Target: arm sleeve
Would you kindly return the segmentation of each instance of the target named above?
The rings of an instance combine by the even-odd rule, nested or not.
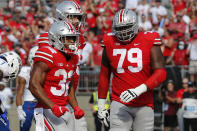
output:
[[[154,70],[154,71],[152,75],[149,79],[145,81],[145,84],[149,87],[147,88],[152,89],[160,85],[166,78],[166,70],[162,68]]]
[[[158,46],[162,45],[161,39],[159,33],[155,32],[153,32],[153,45],[158,45]]]
[[[79,71],[80,67],[78,66],[77,66],[76,70],[73,76],[73,81],[74,91],[76,91],[78,86],[79,77],[79,73],[80,69]]]
[[[107,96],[107,94],[109,87],[110,78],[111,72],[108,58],[107,57],[106,51],[105,47],[103,51],[102,60],[101,69],[99,82],[98,89],[98,98],[105,99]]]

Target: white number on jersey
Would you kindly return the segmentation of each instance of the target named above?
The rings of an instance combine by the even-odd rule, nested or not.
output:
[[[134,73],[139,72],[141,71],[143,66],[142,59],[142,53],[141,49],[137,48],[132,48],[127,51],[126,49],[113,49],[113,56],[118,56],[116,55],[120,54],[120,57],[117,68],[117,73],[123,73],[125,72],[122,66],[123,66],[123,64],[126,57],[127,59],[130,63],[136,63],[137,65],[137,67],[129,66],[128,67],[129,71],[133,72]],[[133,54],[137,54],[136,58],[135,56],[134,58]],[[126,56],[127,54],[127,58]]]
[[[71,78],[73,73],[72,69],[68,74],[65,69],[60,69],[56,71],[54,75],[57,76],[63,75],[63,79],[61,80],[60,80],[59,84],[61,87],[62,88],[57,90],[56,87],[51,87],[51,89],[50,89],[53,95],[58,96],[62,96],[64,94],[66,97],[68,95],[69,83],[71,82],[66,82],[67,78]]]

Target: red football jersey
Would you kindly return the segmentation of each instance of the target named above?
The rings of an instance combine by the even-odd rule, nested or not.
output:
[[[41,48],[41,47],[49,45],[48,32],[44,32],[46,33],[42,33],[39,38],[38,40],[39,40],[38,44],[39,42],[39,48]],[[83,35],[81,35],[79,36],[79,40],[78,53],[79,59],[82,59],[82,54],[81,56],[82,50],[85,46],[85,39]],[[74,85],[75,91],[77,89],[79,76],[79,65],[77,69],[77,70],[73,77],[74,81]]]
[[[150,77],[152,73],[151,66],[151,50],[154,44],[155,45],[161,45],[161,42],[159,34],[155,32],[139,32],[135,39],[129,44],[121,44],[113,34],[109,34],[104,36],[103,39],[104,44],[106,48],[107,57],[108,57],[110,65],[111,70],[113,74],[112,85],[112,92],[111,96],[113,100],[117,101],[129,106],[149,106],[153,107],[153,94],[152,90],[150,90],[144,93],[137,98],[133,100],[129,103],[123,103],[120,99],[120,94],[124,91],[128,89],[134,88],[142,84]]]
[[[43,62],[47,64],[49,68],[49,70],[46,75],[43,88],[46,93],[46,94],[51,101],[58,105],[67,105],[68,101],[68,97],[69,83],[71,82],[72,78],[75,73],[77,69],[77,65],[79,58],[78,60],[78,55],[72,55],[70,60],[68,61],[62,53],[56,49],[48,45],[49,46],[43,46],[37,50],[36,54],[35,52],[34,63],[35,63],[39,61]],[[41,107],[46,108],[43,104],[38,101],[37,107]]]

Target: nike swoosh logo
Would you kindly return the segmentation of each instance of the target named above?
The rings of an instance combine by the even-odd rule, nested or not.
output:
[[[140,43],[134,43],[134,46],[140,45]]]

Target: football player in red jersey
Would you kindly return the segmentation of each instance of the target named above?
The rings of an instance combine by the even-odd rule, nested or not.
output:
[[[75,97],[74,87],[69,85],[72,80],[73,75],[77,70],[77,65],[79,58],[77,54],[76,56],[77,50],[79,33],[75,29],[69,22],[59,21],[52,24],[49,30],[49,45],[45,46],[42,46],[36,51],[34,59],[34,63],[31,75],[30,82],[30,90],[37,99],[38,103],[35,109],[36,129],[38,131],[44,131],[46,127],[49,130],[62,131],[62,128],[66,130],[71,131],[75,130],[74,123],[74,117],[71,113],[66,107],[68,103],[71,105],[74,110],[75,119],[79,119],[84,116],[83,110],[79,107]]]
[[[72,24],[74,25],[75,29],[77,29],[78,32],[80,32],[79,39],[79,44],[77,50],[78,50],[78,54],[80,58],[79,60],[79,64],[82,64],[82,61],[84,61],[84,59],[82,51],[85,46],[85,39],[82,32],[81,27],[83,27],[85,19],[84,14],[81,9],[80,5],[76,2],[71,0],[67,0],[69,1],[64,1],[59,4],[58,5],[56,9],[55,18],[58,21],[68,21]],[[85,117],[83,117],[79,119],[75,119],[75,123],[76,129],[83,131],[87,131],[87,126],[86,122]],[[46,33],[41,34],[39,38],[39,47],[46,46],[47,46],[49,42],[48,39],[48,32],[44,32]],[[79,67],[78,70],[74,75],[73,78],[73,85],[76,91],[78,85],[79,73]],[[71,107],[70,110],[73,110]]]
[[[160,48],[161,42],[160,38],[158,33],[154,32],[138,32],[137,18],[135,12],[127,9],[122,9],[116,13],[113,22],[113,33],[105,35],[103,39],[103,44],[105,47],[103,52],[102,61],[99,84],[98,87],[98,98],[99,96],[98,105],[98,116],[104,124],[108,125],[108,121],[110,118],[110,131],[130,131],[131,127],[136,131],[145,131],[143,130],[152,131],[154,123],[153,100],[153,89],[161,84],[166,78],[166,72],[164,68],[164,59]],[[112,91],[111,96],[112,102],[110,108],[110,117],[104,106],[105,100],[109,86],[110,79],[111,73],[113,73],[112,84]]]

